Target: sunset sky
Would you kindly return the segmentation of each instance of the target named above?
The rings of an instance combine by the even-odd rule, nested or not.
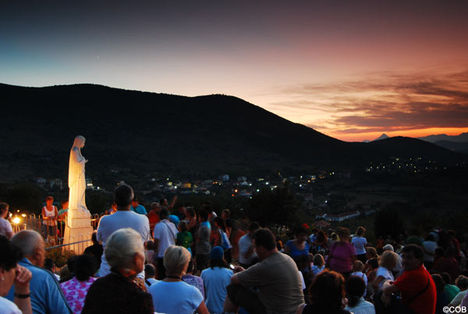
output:
[[[237,96],[295,122],[302,123],[328,135],[347,141],[359,141],[376,138],[382,133],[392,136],[421,136],[444,133],[453,135],[468,131],[468,1],[333,1],[217,1],[37,1],[27,5],[20,1],[2,1],[0,5],[0,83],[30,86],[44,86],[58,84],[93,83],[122,88],[193,96],[217,93]]]

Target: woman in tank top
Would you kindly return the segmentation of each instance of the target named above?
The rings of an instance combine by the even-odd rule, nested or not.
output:
[[[58,212],[57,208],[53,204],[54,199],[51,195],[46,198],[46,207],[45,205],[42,209],[43,224],[45,237],[50,236],[54,236],[56,235],[56,231]]]

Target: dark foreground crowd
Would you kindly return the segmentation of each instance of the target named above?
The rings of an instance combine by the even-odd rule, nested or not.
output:
[[[269,228],[262,228],[254,222],[247,223],[231,220],[229,210],[224,210],[219,217],[214,211],[203,208],[197,213],[191,208],[182,207],[175,210],[165,201],[153,203],[149,212],[135,200],[132,188],[122,183],[115,191],[115,208],[100,220],[97,230],[93,235],[93,244],[80,255],[72,257],[57,275],[52,261],[46,259],[45,242],[41,234],[30,230],[24,230],[14,234],[3,227],[8,205],[0,202],[0,313],[265,313],[351,313],[360,314],[383,313],[462,313],[468,304],[465,245],[452,231],[432,230],[425,238],[411,237],[401,240],[379,238],[373,245],[367,242],[364,227],[359,227],[353,236],[346,227],[328,232],[311,229],[305,224],[295,229],[293,238],[283,243],[283,234],[274,234]]]

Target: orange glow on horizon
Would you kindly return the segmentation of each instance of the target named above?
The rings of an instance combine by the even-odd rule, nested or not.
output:
[[[423,137],[431,135],[436,135],[445,134],[450,136],[454,136],[458,135],[462,133],[468,132],[468,127],[464,128],[430,128],[410,130],[406,130],[375,132],[349,133],[342,133],[338,131],[333,132],[321,132],[333,137],[339,139],[343,141],[352,142],[361,142],[367,140],[373,140],[385,133],[387,136],[392,137],[400,136],[417,138],[418,137]]]

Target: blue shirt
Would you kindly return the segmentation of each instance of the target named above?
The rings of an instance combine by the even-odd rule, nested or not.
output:
[[[18,264],[28,269],[32,274],[32,278],[30,282],[31,304],[33,313],[70,313],[72,312],[68,305],[58,282],[53,274],[48,271],[35,266],[26,258],[23,258]],[[12,301],[14,300],[14,287],[12,287],[9,292],[7,298]]]
[[[305,244],[304,249],[300,250],[297,247],[294,241],[295,240],[289,240],[286,244],[286,245],[289,249],[291,257],[295,258],[296,257],[302,255],[307,255],[309,254],[310,246],[306,241]]]
[[[132,205],[130,209],[135,212],[139,214],[147,215],[147,211],[146,211],[145,207],[140,204],[136,207],[135,209]]]
[[[200,225],[201,226],[207,227],[211,232],[211,225],[209,221],[203,221],[205,222],[201,222]]]
[[[203,280],[205,288],[206,294],[206,305],[210,313],[223,313],[224,302],[226,298],[227,294],[226,288],[230,283],[233,272],[232,270],[225,268],[216,267],[212,268],[211,267],[202,271],[201,276]]]
[[[159,313],[174,314],[193,314],[203,301],[203,296],[197,288],[182,281],[176,282],[170,282],[160,281],[158,283],[151,285],[148,291],[152,296],[154,308],[155,311]]]

